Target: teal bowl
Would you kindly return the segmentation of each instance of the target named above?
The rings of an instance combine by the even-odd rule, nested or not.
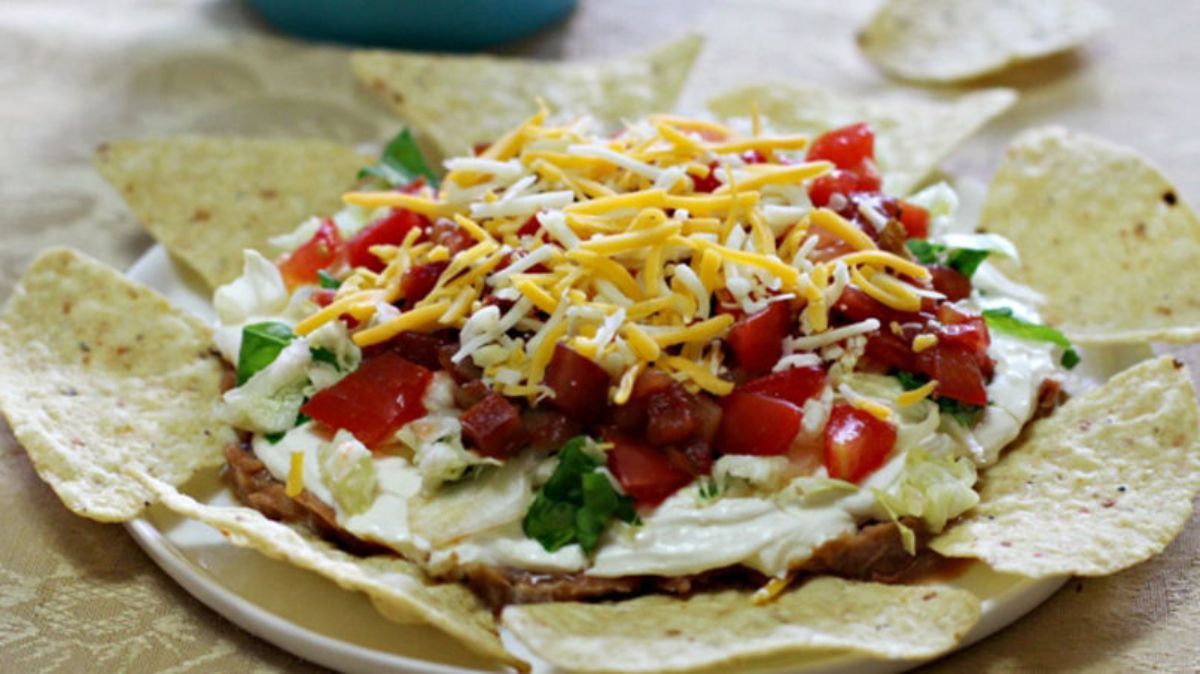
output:
[[[415,50],[472,51],[520,39],[565,17],[577,5],[577,0],[246,0],[265,20],[280,30],[308,39],[346,43],[365,46],[390,47]]]

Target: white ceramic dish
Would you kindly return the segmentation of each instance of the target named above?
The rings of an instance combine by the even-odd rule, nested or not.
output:
[[[179,518],[159,507],[151,507],[144,516],[127,524],[128,531],[157,564],[194,596],[241,627],[294,654],[329,667],[347,672],[452,673],[499,671],[498,666],[471,655],[465,648],[430,627],[392,624],[377,614],[365,597],[342,590],[323,578],[229,544],[217,531],[196,522]],[[1033,580],[994,572],[977,562],[950,583],[972,591],[983,599],[983,617],[961,645],[969,645],[1005,627],[1041,603],[1063,584],[1064,578]],[[195,280],[187,277],[161,247],[155,246],[129,270],[129,276],[160,291],[179,306],[211,319],[211,305]],[[761,663],[754,670],[766,672],[879,674],[902,671],[921,664],[917,662],[887,662],[833,652],[801,658],[778,659]],[[184,489],[206,503],[234,503],[215,469],[198,475]],[[1146,354],[1138,352],[1096,354],[1089,362],[1096,375],[1105,376]],[[549,667],[535,663],[535,672],[549,671]],[[506,642],[520,650],[511,635],[505,635]]]

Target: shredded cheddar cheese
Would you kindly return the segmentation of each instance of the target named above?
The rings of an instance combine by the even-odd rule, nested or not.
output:
[[[619,404],[628,400],[638,375],[651,368],[663,369],[690,389],[723,396],[734,389],[719,341],[728,336],[737,316],[757,314],[772,302],[789,301],[800,314],[782,364],[879,327],[871,322],[832,328],[830,312],[848,284],[890,307],[907,311],[920,306],[919,289],[902,280],[927,281],[927,269],[879,248],[865,230],[832,210],[809,206],[805,185],[834,168],[828,161],[805,161],[796,154],[809,146],[807,135],[770,135],[756,111],[750,137],[715,122],[659,114],[629,126],[624,133],[593,135],[584,119],[554,127],[544,107],[478,155],[447,161],[450,171],[438,189],[424,188],[413,194],[396,191],[357,191],[344,194],[343,202],[369,209],[403,208],[460,233],[448,239],[414,227],[400,244],[370,248],[385,266],[381,272],[353,269],[331,303],[297,322],[295,332],[303,336],[344,315],[359,321],[351,336],[359,347],[382,343],[405,331],[461,330],[459,358],[474,358],[488,384],[505,395],[547,396],[543,378],[557,343],[564,343],[603,366],[613,379],[609,398]],[[432,266],[439,271],[422,297],[403,297],[412,287],[405,279]],[[817,244],[830,236],[844,241],[852,252],[832,258],[816,256]],[[887,406],[857,397],[855,405],[889,419]],[[914,351],[931,347],[927,339],[917,338]]]

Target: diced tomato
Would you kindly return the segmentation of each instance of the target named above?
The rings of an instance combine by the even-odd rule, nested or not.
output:
[[[809,228],[808,236],[817,236],[817,242],[809,258],[816,262],[824,262],[855,251],[854,247],[843,239],[822,227],[814,225]]]
[[[335,224],[329,219],[324,219],[311,239],[277,262],[278,267],[285,283],[289,289],[304,285],[316,284],[318,280],[318,271],[340,264],[344,261],[345,245]]]
[[[825,370],[817,365],[807,367],[793,367],[752,380],[740,386],[738,390],[787,401],[800,408],[810,399],[820,394],[824,387],[826,378]]]
[[[985,378],[977,358],[970,352],[962,347],[941,344],[917,355],[916,362],[917,370],[932,379],[937,380],[938,385],[934,395],[949,398],[973,405],[984,406],[988,403]]]
[[[848,196],[857,192],[874,192],[879,190],[882,184],[881,177],[874,161],[874,135],[868,124],[860,123],[829,131],[818,137],[810,147],[806,157],[811,161],[828,160],[838,169],[815,180],[810,187],[810,200],[818,207],[827,205],[833,194],[838,193]]]
[[[349,265],[356,267],[365,267],[374,272],[382,271],[387,265],[370,251],[370,247],[378,245],[397,245],[403,242],[409,231],[415,228],[426,228],[429,224],[428,218],[407,209],[393,208],[388,215],[362,229],[349,240],[347,247]]]
[[[428,295],[433,289],[442,273],[449,266],[447,261],[429,263],[412,267],[406,270],[401,277],[401,292],[408,306],[412,306]]]
[[[659,446],[679,444],[689,438],[698,430],[699,422],[694,410],[695,398],[676,382],[674,385],[649,397],[646,404],[647,413],[646,438],[650,443]]]
[[[749,150],[742,153],[741,156],[742,161],[746,164],[757,164],[766,162],[765,156],[757,150]]]
[[[437,245],[445,246],[452,256],[469,248],[476,243],[473,236],[454,222],[443,217],[435,221],[430,229],[430,239]]]
[[[348,430],[359,440],[369,446],[378,444],[403,425],[426,414],[422,398],[432,376],[432,372],[401,357],[393,352],[387,351],[361,362],[359,368],[331,387],[319,391],[300,409],[304,414],[331,428]]]
[[[897,218],[905,228],[908,238],[915,238],[924,239],[928,237],[929,231],[929,213],[924,208],[900,199],[898,203],[898,211]]]
[[[839,194],[846,196],[858,191],[859,180],[857,175],[849,171],[834,168],[834,170],[813,180],[809,187],[809,194],[810,200],[815,207],[826,207],[830,202],[834,194]]]
[[[838,317],[854,322],[858,322],[871,318],[877,318],[885,329],[891,322],[902,323],[923,320],[923,316],[917,313],[900,311],[892,308],[876,300],[857,288],[848,285],[831,308]]]
[[[770,304],[762,311],[739,320],[732,326],[726,340],[735,357],[739,368],[753,374],[769,371],[782,355],[783,340],[788,334],[791,322],[789,304],[783,300]]]
[[[437,356],[440,367],[449,374],[458,383],[464,383],[482,378],[483,370],[468,356],[455,361],[454,357],[461,347],[457,342],[450,342],[439,346]]]
[[[541,407],[541,408],[528,409],[524,412],[522,421],[526,430],[529,447],[541,451],[556,449],[581,432],[581,425],[570,419],[564,414],[556,410]]]
[[[480,378],[468,381],[454,384],[454,402],[461,409],[469,409],[480,402],[493,392]]]
[[[897,430],[892,425],[848,404],[840,403],[834,405],[825,429],[825,467],[832,478],[858,483],[882,466],[894,448]]]
[[[525,431],[518,408],[500,394],[493,392],[465,411],[460,418],[464,434],[481,454],[495,458],[507,458],[524,446],[526,439]]]
[[[969,296],[972,288],[970,280],[964,275],[952,268],[941,265],[931,265],[927,267],[931,273],[933,289],[945,295],[949,301],[954,302],[964,299]]]
[[[860,360],[860,369],[885,373],[891,370],[913,371],[915,356],[911,349],[911,340],[893,333],[885,328],[871,334],[867,339],[862,360]]]
[[[423,333],[411,331],[405,331],[400,333],[387,342],[377,347],[369,347],[366,354],[368,358],[376,352],[392,351],[411,362],[431,370],[441,369],[438,357],[439,348],[450,342],[453,338],[444,333]]]
[[[550,404],[575,419],[588,423],[598,418],[606,407],[610,377],[606,371],[588,358],[561,344],[557,344],[545,374],[544,383],[554,392],[554,396],[549,400]]]
[[[869,125],[865,123],[858,123],[829,131],[817,137],[809,148],[807,155],[808,161],[828,160],[841,169],[854,170],[866,159],[874,159],[874,135]]]
[[[727,454],[778,455],[785,454],[800,428],[802,417],[801,409],[788,402],[757,393],[736,390],[721,400],[723,412],[716,442],[717,449]]]
[[[624,491],[640,505],[656,505],[682,487],[690,483],[693,477],[689,472],[675,465],[663,451],[647,443],[614,431],[606,431],[602,437],[614,445],[607,453],[607,466]]]
[[[948,303],[942,303],[937,310],[937,317],[941,325],[936,332],[940,344],[957,345],[967,350],[979,359],[986,358],[986,352],[990,342],[990,337],[985,320],[981,315],[965,312]]]
[[[532,236],[537,234],[541,227],[540,222],[536,215],[529,217],[523,225],[516,232],[518,236]]]
[[[313,293],[311,297],[312,301],[320,307],[325,307],[333,302],[336,296],[336,291],[329,288],[320,288]]]
[[[722,184],[716,175],[716,170],[721,166],[716,162],[710,162],[708,166],[709,172],[705,177],[692,176],[693,186],[694,191],[700,193],[710,193],[719,188]]]

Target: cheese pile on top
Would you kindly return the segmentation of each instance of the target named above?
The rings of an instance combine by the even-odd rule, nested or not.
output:
[[[341,286],[334,301],[295,326],[302,335],[347,313],[360,323],[352,338],[360,347],[381,343],[404,331],[460,330],[456,361],[468,358],[484,370],[484,381],[501,394],[535,399],[549,393],[542,380],[556,343],[562,342],[601,365],[614,380],[609,395],[617,405],[627,400],[638,374],[651,366],[670,373],[689,388],[723,396],[733,390],[720,341],[740,315],[756,314],[773,302],[803,303],[797,337],[788,339],[778,369],[814,358],[808,352],[880,328],[876,320],[830,329],[828,311],[849,283],[893,308],[913,311],[925,292],[902,279],[928,280],[926,268],[876,247],[871,238],[832,210],[811,208],[806,183],[834,168],[828,161],[803,161],[806,136],[763,134],[757,117],[748,136],[714,122],[660,115],[632,124],[613,137],[594,136],[587,117],[564,126],[548,126],[544,109],[474,157],[447,160],[448,173],[439,189],[346,193],[344,202],[370,209],[401,208],[456,223],[474,242],[455,254],[413,229],[401,245],[370,248],[387,265],[379,274],[357,267]],[[437,262],[447,263],[430,292],[415,302],[404,301],[402,279],[409,269]],[[822,255],[817,243],[831,236],[841,240],[837,256]]]

